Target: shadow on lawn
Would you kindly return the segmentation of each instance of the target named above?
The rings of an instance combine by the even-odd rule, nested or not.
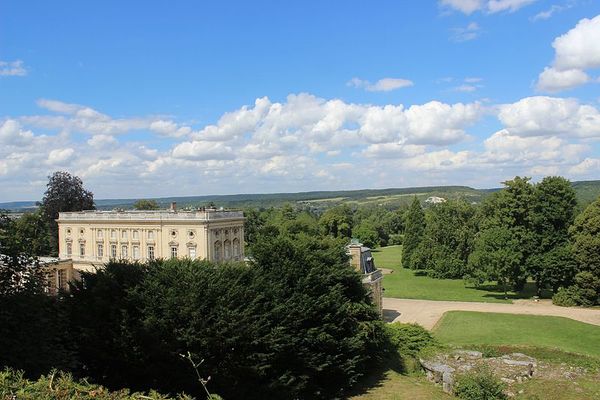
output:
[[[386,374],[390,369],[398,373],[405,374],[406,372],[402,360],[398,357],[393,357],[383,361],[378,365],[374,366],[371,370],[366,372],[365,376],[360,379],[352,389],[343,398],[348,399],[348,398],[365,394],[369,391],[383,386],[386,379]]]
[[[516,300],[517,299],[530,299],[537,295],[537,288],[534,282],[527,282],[522,290],[518,292],[509,292],[505,295],[501,286],[495,284],[491,284],[476,286],[467,286],[467,287],[478,290],[490,292],[482,296],[488,298]],[[552,298],[552,292],[548,290],[544,289],[541,294],[541,298]]]

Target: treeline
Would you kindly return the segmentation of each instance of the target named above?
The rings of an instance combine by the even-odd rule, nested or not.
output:
[[[21,253],[8,254],[12,249],[0,246],[0,301],[0,368],[7,366],[25,371],[29,377],[37,377],[55,368],[113,389],[129,388],[136,391],[155,389],[163,393],[187,393],[203,399],[206,395],[190,362],[184,358],[189,352],[207,389],[228,399],[326,399],[342,397],[386,352],[388,340],[384,324],[373,306],[357,272],[351,268],[343,246],[334,238],[313,237],[302,232],[295,235],[264,232],[252,248],[252,264],[221,264],[185,259],[160,260],[147,264],[112,262],[96,273],[84,273],[80,282],[75,282],[69,292],[52,298],[43,291],[43,270],[35,267],[35,260]]]
[[[599,303],[600,287],[600,198],[591,204],[576,217],[577,203],[575,193],[569,181],[561,177],[547,177],[537,184],[532,184],[528,178],[517,177],[504,183],[504,188],[488,197],[481,205],[477,206],[458,200],[451,200],[423,210],[415,198],[406,217],[402,263],[404,267],[426,271],[431,276],[439,278],[464,278],[481,284],[487,281],[496,281],[504,288],[505,294],[509,289],[522,290],[528,279],[534,280],[539,294],[544,289],[551,289],[555,295],[555,302],[566,305],[591,305]]]

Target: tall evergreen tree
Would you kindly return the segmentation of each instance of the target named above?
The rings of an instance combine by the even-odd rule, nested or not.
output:
[[[413,265],[412,259],[415,252],[422,240],[425,228],[425,216],[420,203],[416,196],[415,196],[409,208],[406,220],[405,233],[403,243],[402,264],[404,268],[418,268],[418,265]]]
[[[576,219],[570,230],[572,241],[572,248],[573,256],[578,265],[579,271],[588,271],[598,278],[600,278],[600,197],[588,206]]]

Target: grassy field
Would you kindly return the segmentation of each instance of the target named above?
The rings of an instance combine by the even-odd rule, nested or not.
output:
[[[384,297],[388,297],[433,300],[445,300],[479,302],[491,302],[510,303],[511,299],[531,297],[535,293],[533,284],[528,284],[523,292],[519,293],[509,292],[509,300],[505,300],[503,291],[494,284],[485,285],[478,288],[465,284],[464,280],[440,279],[435,279],[424,275],[420,275],[418,271],[408,270],[401,267],[402,246],[390,246],[372,250],[376,265],[380,268],[386,268],[394,271],[390,274],[384,276],[383,285],[385,289]]]
[[[443,343],[462,346],[473,345],[526,345],[541,347],[556,348],[564,351],[596,357],[600,357],[600,327],[560,317],[538,316],[474,312],[453,311],[445,314],[433,330],[435,336]]]

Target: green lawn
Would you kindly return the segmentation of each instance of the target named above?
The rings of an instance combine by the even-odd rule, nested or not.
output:
[[[445,313],[432,332],[443,343],[462,346],[475,345],[517,345],[556,348],[564,351],[596,357],[600,357],[600,327],[560,317],[520,315],[509,314],[452,311]]]
[[[531,297],[534,293],[534,288],[532,284],[528,284],[525,291],[521,293],[509,292],[509,300],[505,300],[503,291],[495,285],[485,285],[479,288],[465,284],[464,280],[436,279],[423,275],[418,271],[408,270],[401,267],[402,246],[389,246],[372,250],[376,265],[380,268],[385,268],[393,270],[392,274],[384,276],[383,285],[385,289],[384,297],[436,300],[446,300],[480,302],[493,302],[510,303],[510,299]]]

